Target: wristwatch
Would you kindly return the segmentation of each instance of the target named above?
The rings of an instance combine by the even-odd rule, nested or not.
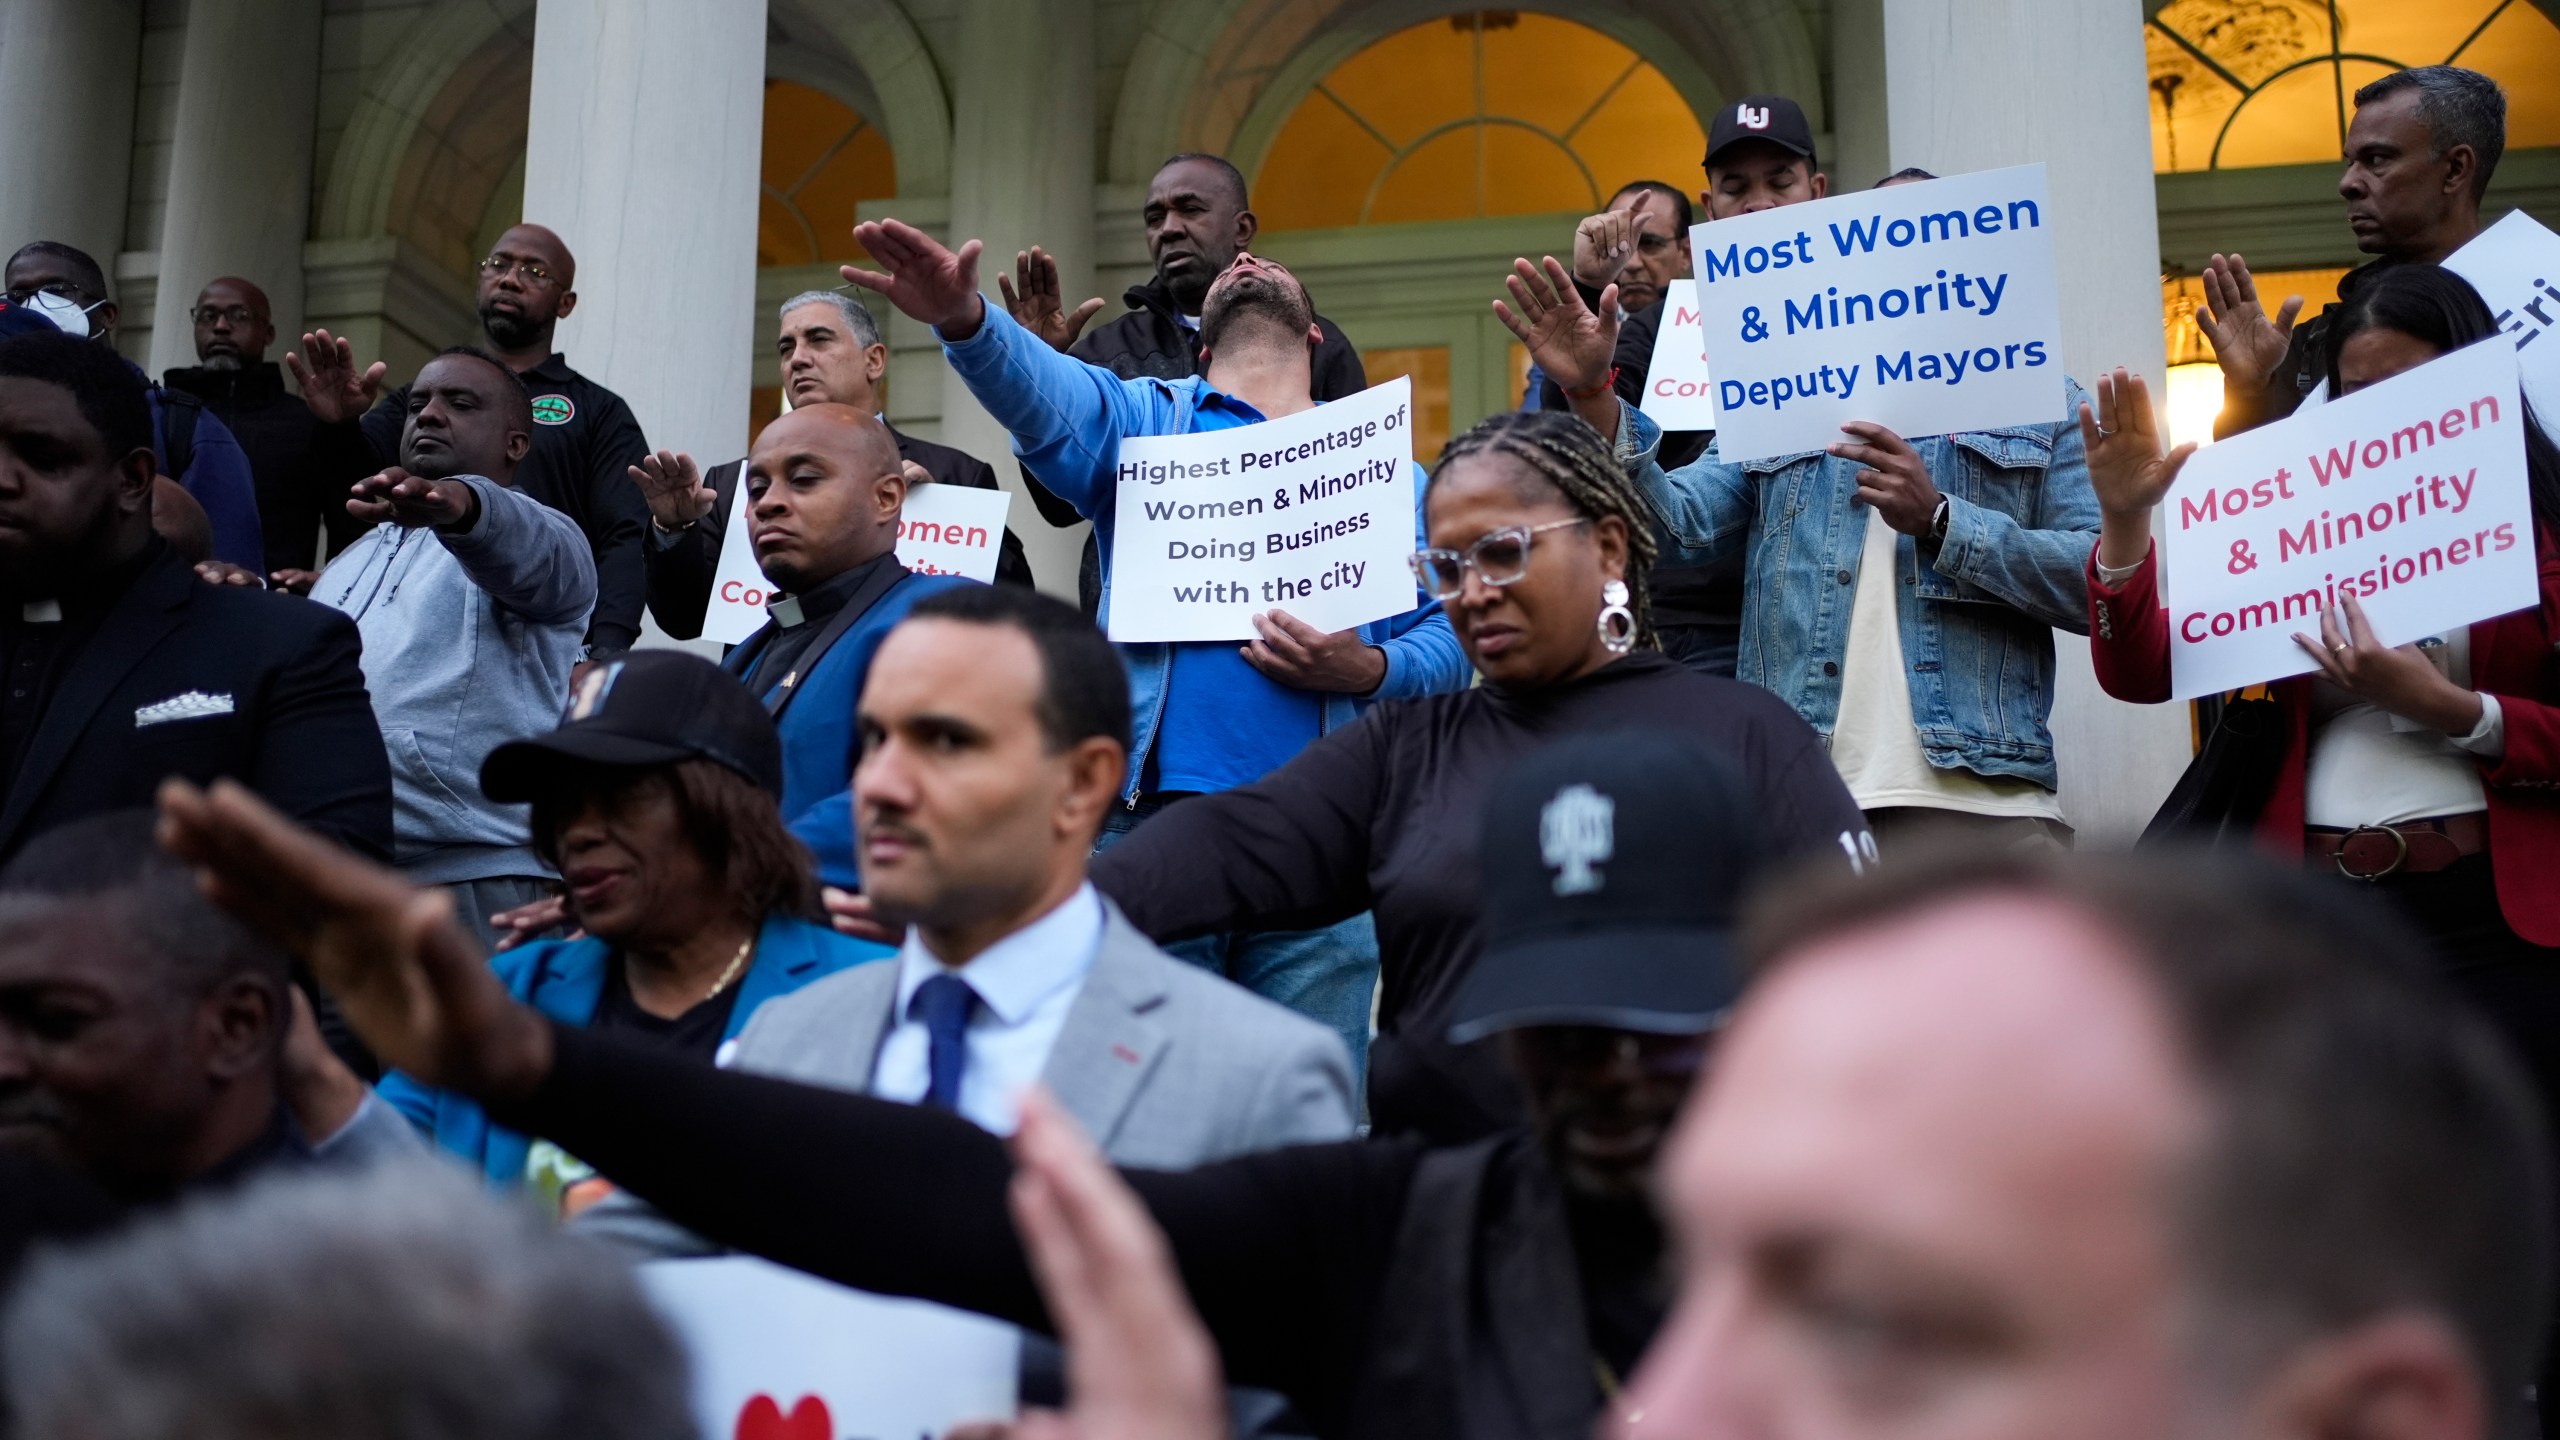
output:
[[[1934,543],[1942,543],[1947,536],[1951,515],[1951,501],[1942,495],[1936,506],[1928,534],[1928,538]]]

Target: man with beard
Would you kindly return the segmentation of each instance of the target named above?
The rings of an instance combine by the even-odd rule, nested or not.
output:
[[[857,239],[890,273],[844,267],[842,274],[935,328],[950,363],[978,401],[1009,430],[1027,471],[1093,521],[1106,553],[1116,517],[1117,458],[1123,438],[1220,431],[1305,412],[1315,407],[1314,368],[1326,342],[1303,286],[1284,266],[1241,252],[1205,290],[1201,318],[1202,374],[1174,379],[1126,379],[1058,353],[976,291],[977,240],[951,251],[912,226],[889,220],[857,226]],[[1242,647],[1222,642],[1123,644],[1137,724],[1122,799],[1102,831],[1105,847],[1171,803],[1254,782],[1375,701],[1462,689],[1471,674],[1439,606],[1416,593],[1415,607],[1389,619],[1328,635],[1276,608],[1255,617],[1258,638]],[[1184,942],[1173,951],[1336,1029],[1360,1069],[1365,1059],[1378,958],[1374,930],[1366,913],[1320,930],[1221,935]],[[1111,578],[1107,563],[1100,577],[1099,613],[1108,615]],[[1424,485],[1414,483],[1418,543]]]
[[[166,389],[194,397],[229,429],[247,456],[255,484],[267,573],[311,570],[322,557],[324,527],[327,554],[343,548],[361,529],[343,509],[343,488],[319,474],[313,444],[316,422],[309,407],[284,385],[282,368],[265,357],[276,336],[268,297],[256,284],[238,277],[220,277],[204,286],[191,313],[198,366],[166,371]]]
[[[627,473],[649,450],[631,410],[617,395],[575,371],[552,346],[556,323],[575,309],[575,259],[559,236],[539,225],[521,224],[507,230],[479,266],[478,303],[486,350],[502,360],[532,398],[532,441],[519,472],[520,492],[571,517],[588,539],[598,592],[586,637],[588,656],[599,659],[626,650],[639,635],[646,588],[644,544],[650,511]],[[335,480],[353,480],[391,463],[410,409],[406,388],[381,395],[382,362],[359,370],[349,343],[322,330],[304,337],[301,353],[287,358],[332,455],[327,472]]]
[[[1017,258],[1017,286],[997,277],[1012,316],[1059,350],[1125,378],[1179,379],[1204,373],[1208,362],[1200,327],[1208,288],[1251,244],[1259,230],[1242,173],[1222,156],[1185,152],[1167,159],[1153,178],[1141,216],[1155,275],[1124,292],[1128,313],[1079,335],[1105,302],[1096,296],[1069,313],[1063,309],[1056,263],[1037,246]],[[1338,326],[1319,314],[1313,320],[1323,337],[1311,363],[1310,393],[1318,403],[1344,398],[1367,388],[1360,356]],[[1077,507],[1047,489],[1026,470],[1027,490],[1048,523],[1065,528],[1083,519]],[[1089,537],[1079,578],[1080,597],[1088,615],[1097,614],[1102,583],[1099,546]]]
[[[451,886],[464,916],[486,936],[487,916],[549,895],[552,874],[534,852],[525,807],[489,803],[476,784],[484,758],[500,743],[552,730],[564,707],[598,585],[588,543],[567,516],[511,488],[537,425],[526,388],[506,361],[477,349],[455,348],[432,359],[398,395],[406,408],[399,463],[357,483],[347,509],[374,527],[338,556],[312,587],[313,599],[354,617],[363,640],[364,666],[392,760],[395,862],[414,882]]]

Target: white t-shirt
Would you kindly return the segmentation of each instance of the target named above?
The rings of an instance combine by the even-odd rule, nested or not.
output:
[[[2475,754],[2444,733],[2386,711],[2314,675],[2304,820],[2315,827],[2347,828],[2477,812],[2487,808]],[[2422,652],[2457,685],[2470,685],[2468,626],[2420,642]],[[2483,730],[2490,716],[2485,705]]]
[[[1930,764],[1919,741],[1911,705],[1907,668],[1899,634],[1896,566],[1898,533],[1871,509],[1861,558],[1846,647],[1841,699],[1830,746],[1831,759],[1860,808],[1920,807],[1986,815],[2064,819],[2057,795],[2028,779],[1984,777],[1966,769],[1941,769]]]

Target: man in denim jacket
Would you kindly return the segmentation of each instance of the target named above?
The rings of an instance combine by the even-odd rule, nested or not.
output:
[[[844,275],[936,329],[949,362],[981,404],[1008,429],[1027,472],[1094,522],[1104,557],[1100,619],[1108,623],[1118,443],[1124,438],[1222,430],[1309,410],[1312,355],[1322,339],[1303,287],[1283,266],[1243,253],[1210,285],[1202,309],[1203,374],[1174,380],[1126,379],[1058,352],[977,291],[975,240],[954,253],[913,227],[890,221],[857,226],[857,239],[890,273],[844,267]],[[1127,787],[1096,848],[1106,847],[1167,803],[1252,782],[1330,729],[1350,723],[1368,702],[1460,689],[1469,669],[1439,607],[1417,596],[1417,607],[1389,620],[1329,635],[1277,610],[1255,617],[1259,638],[1241,647],[1220,643],[1120,645],[1130,675],[1134,728]],[[1337,1029],[1357,1063],[1364,1057],[1377,961],[1374,934],[1364,916],[1321,931],[1232,935],[1177,946],[1174,951]]]
[[[1614,305],[1588,306],[1552,258],[1543,274],[1521,261],[1510,286],[1521,311],[1502,315],[1586,421],[1611,436],[1660,516],[1663,564],[1701,563],[1741,550],[1747,563],[1739,677],[1777,692],[1828,740],[1833,760],[1884,847],[1916,825],[1960,824],[2024,843],[2067,843],[2049,723],[2054,684],[2053,627],[2086,634],[2084,566],[2099,522],[2076,417],[2085,392],[2063,376],[2050,422],[1906,441],[1883,426],[1854,421],[1828,449],[1730,465],[1712,445],[1697,462],[1666,473],[1653,460],[1660,428],[1619,399],[1608,384],[1617,324]],[[1709,214],[1717,218],[1823,197],[1828,180],[1815,171],[1809,134],[1739,133],[1720,116],[1707,160]],[[1778,97],[1755,97],[1744,106],[1767,120]]]

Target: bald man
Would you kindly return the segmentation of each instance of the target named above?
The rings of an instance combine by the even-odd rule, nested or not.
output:
[[[268,295],[248,279],[226,276],[207,283],[199,293],[191,313],[198,366],[166,371],[165,387],[193,396],[228,427],[247,457],[253,478],[262,532],[265,571],[310,570],[363,532],[364,527],[347,514],[345,479],[325,474],[314,448],[316,422],[309,408],[285,384],[281,367],[265,358],[276,334]]]
[[[769,424],[757,440],[746,467],[750,543],[767,582],[789,597],[770,604],[771,620],[729,653],[724,666],[757,693],[778,722],[784,746],[783,814],[816,853],[831,883],[854,885],[849,784],[860,746],[853,715],[875,650],[888,631],[925,595],[973,581],[909,572],[894,553],[907,482],[894,436],[869,410],[833,402],[798,407]]]
[[[649,451],[640,426],[623,399],[572,369],[553,345],[556,324],[576,308],[575,259],[559,236],[542,225],[518,224],[505,232],[478,266],[478,302],[483,348],[502,359],[532,396],[533,444],[516,473],[517,489],[573,519],[589,541],[600,593],[584,641],[589,658],[605,658],[627,649],[639,634],[646,587],[644,543],[650,512],[626,472]],[[348,340],[318,329],[286,358],[319,425],[323,464],[335,485],[344,486],[391,463],[407,412],[408,388],[381,393],[386,365],[359,366]]]

